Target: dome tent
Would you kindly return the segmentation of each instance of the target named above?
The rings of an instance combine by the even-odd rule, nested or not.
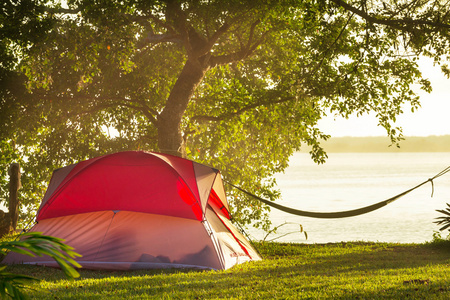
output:
[[[65,239],[65,243],[75,248],[74,250],[83,256],[76,260],[85,268],[96,269],[112,269],[119,270],[174,267],[216,269],[226,269],[240,263],[261,258],[249,242],[234,226],[230,221],[229,209],[219,170],[188,160],[165,154],[137,151],[126,151],[102,156],[77,163],[54,171],[36,218],[37,224],[30,230]],[[10,252],[2,262],[9,264],[20,263],[56,266],[55,262],[45,257],[30,257]]]

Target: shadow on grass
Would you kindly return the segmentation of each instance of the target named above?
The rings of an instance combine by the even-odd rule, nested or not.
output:
[[[450,245],[412,245],[373,243],[349,243],[313,245],[265,243],[256,245],[264,257],[263,261],[244,264],[225,271],[163,270],[147,270],[128,272],[105,272],[81,270],[81,278],[73,282],[62,280],[58,270],[33,266],[16,266],[14,272],[35,276],[47,280],[40,286],[47,291],[35,291],[32,296],[38,299],[90,299],[165,298],[193,299],[212,298],[235,298],[239,299],[260,298],[323,298],[346,299],[405,298],[448,298],[450,293],[447,273],[450,255]]]

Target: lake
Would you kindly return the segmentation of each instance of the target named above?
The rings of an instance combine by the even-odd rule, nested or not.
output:
[[[439,152],[437,153],[330,153],[327,162],[322,165],[315,164],[307,153],[295,153],[290,160],[290,165],[284,174],[278,174],[276,178],[283,198],[276,203],[302,210],[328,212],[350,210],[366,206],[392,197],[419,184],[438,173],[450,165],[450,152]],[[295,216],[272,208],[270,216],[273,227],[290,221],[296,225],[282,225],[275,234],[270,235],[268,239],[277,237],[290,232],[295,232],[301,223],[308,236],[307,241],[301,233],[290,234],[275,241],[306,243],[322,243],[348,241],[359,241],[419,243],[431,240],[434,232],[439,231],[439,226],[433,223],[441,214],[435,209],[444,209],[450,201],[450,172],[434,181],[434,194],[431,198],[432,190],[431,183],[426,184],[382,208],[373,212],[358,216],[341,219],[318,219]],[[254,229],[247,231],[253,239],[262,239],[266,233]]]

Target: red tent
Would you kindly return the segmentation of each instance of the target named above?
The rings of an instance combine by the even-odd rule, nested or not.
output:
[[[46,193],[37,214],[37,224],[30,230],[65,239],[67,244],[75,248],[75,251],[83,255],[78,261],[84,268],[111,269],[127,269],[173,267],[190,267],[220,269],[226,269],[236,264],[251,260],[260,260],[261,258],[248,241],[230,222],[229,209],[219,171],[213,168],[174,156],[156,153],[128,151],[102,156],[77,163],[54,171]],[[3,263],[28,263],[55,266],[55,262],[45,257],[34,258],[10,252]]]

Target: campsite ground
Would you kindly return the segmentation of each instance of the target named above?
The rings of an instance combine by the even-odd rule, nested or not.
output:
[[[34,299],[206,299],[216,298],[237,299],[324,299],[328,298],[337,299],[450,299],[450,242],[440,240],[424,244],[399,244],[354,242],[350,243],[322,244],[297,244],[261,243],[256,245],[265,260],[239,265],[225,271],[211,271],[167,270],[123,272],[105,272],[82,270],[80,279],[69,281],[65,280],[60,270],[36,266],[12,266],[7,268],[12,272],[31,275],[44,280],[33,286],[36,290],[27,292]]]

